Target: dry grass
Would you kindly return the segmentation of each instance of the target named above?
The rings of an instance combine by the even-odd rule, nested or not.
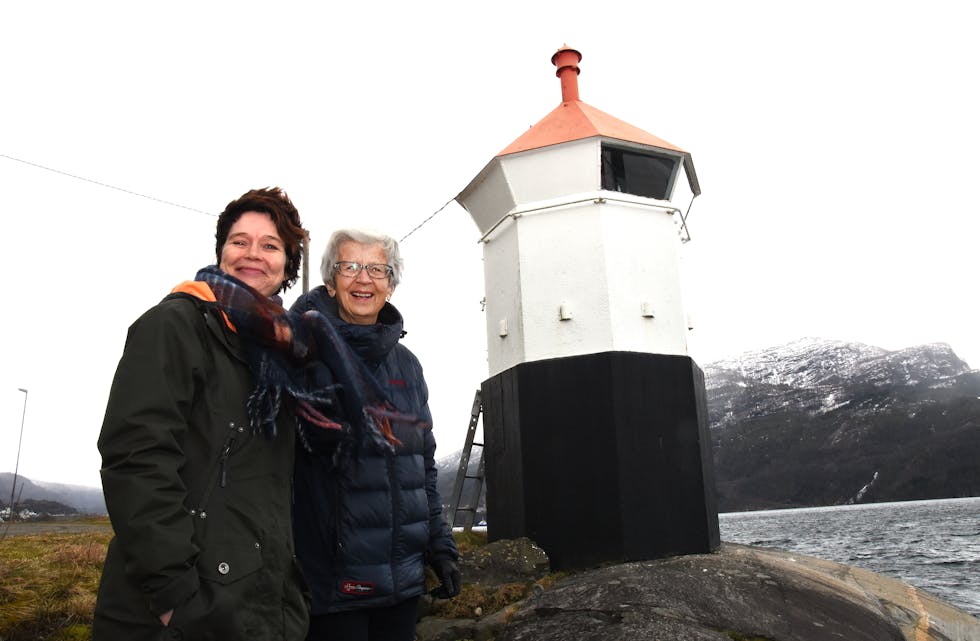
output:
[[[445,618],[480,618],[495,613],[523,600],[530,595],[537,585],[541,589],[548,589],[559,579],[567,575],[564,573],[551,573],[536,581],[509,583],[491,587],[464,582],[459,595],[450,600],[437,600],[433,602],[431,614],[435,616]],[[459,552],[463,554],[473,549],[487,545],[487,532],[462,531],[453,533]],[[438,582],[434,574],[427,567],[428,587],[435,587]]]
[[[485,546],[488,541],[488,535],[486,531],[481,532],[469,530],[463,530],[452,533],[456,542],[458,550],[461,554],[473,549]]]
[[[80,521],[107,527],[79,533],[56,533],[12,536],[0,540],[0,641],[89,641],[98,583],[111,530],[107,518]],[[534,588],[535,582],[507,584],[491,589],[474,584],[463,584],[461,594],[449,601],[437,601],[433,614],[442,617],[463,617],[486,616],[526,597]],[[486,533],[462,532],[455,535],[461,552],[486,544]],[[546,588],[560,575],[550,575],[535,583]]]
[[[78,533],[39,534],[8,537],[0,541],[0,638],[4,641],[81,641],[90,639],[92,616],[101,569],[111,530],[104,530]]]
[[[542,590],[549,587],[564,574],[551,574],[536,582],[516,583],[509,583],[491,587],[476,584],[464,583],[459,595],[450,600],[435,600],[432,605],[431,615],[443,618],[482,618],[520,602],[532,593],[537,584]]]

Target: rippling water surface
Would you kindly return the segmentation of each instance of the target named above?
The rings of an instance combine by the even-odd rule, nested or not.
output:
[[[720,514],[719,518],[722,541],[782,549],[868,569],[878,573],[900,579],[980,618],[980,497],[972,498],[903,502]]]

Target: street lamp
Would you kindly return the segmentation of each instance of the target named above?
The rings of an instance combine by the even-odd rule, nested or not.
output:
[[[16,484],[19,468],[19,461],[24,425],[24,421],[26,414],[26,407],[28,394],[28,390],[24,388],[18,388],[19,391],[24,393],[24,398],[20,433],[18,443],[17,455],[11,491],[11,496],[9,505],[10,513],[10,521],[14,520],[14,501]]]

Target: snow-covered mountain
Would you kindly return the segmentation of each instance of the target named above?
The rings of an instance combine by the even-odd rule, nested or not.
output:
[[[980,371],[972,370],[946,344],[936,343],[892,351],[858,343],[808,338],[704,365],[719,504],[720,511],[980,495]],[[439,489],[446,504],[458,469],[459,451],[439,459]],[[475,447],[471,467],[479,459],[480,449]]]
[[[801,409],[814,413],[826,413],[869,399],[870,391],[906,388],[938,389],[955,387],[962,376],[971,374],[971,369],[946,344],[936,343],[892,351],[857,343],[807,338],[780,346],[745,353],[734,358],[709,363],[704,368],[712,428],[729,426],[734,421],[774,413],[784,408]],[[887,405],[898,398],[887,395],[875,401]]]
[[[748,353],[704,366],[710,423],[714,442],[719,503],[722,510],[980,495],[980,372],[971,369],[946,344],[932,344],[891,351],[867,345],[817,339],[804,339],[784,345]]]
[[[810,338],[805,338],[780,346],[744,353],[735,358],[712,362],[704,367],[705,377],[723,379],[729,371],[745,378],[772,385],[803,387],[818,385],[841,385],[860,381],[876,385],[915,385],[923,382],[937,386],[947,385],[951,378],[971,371],[968,365],[956,356],[950,347],[943,343],[929,344],[893,351],[863,344]]]

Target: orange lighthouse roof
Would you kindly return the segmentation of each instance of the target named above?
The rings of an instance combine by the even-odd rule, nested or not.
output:
[[[561,79],[562,97],[561,104],[497,155],[500,156],[595,136],[602,136],[655,147],[688,155],[685,151],[676,146],[634,126],[620,120],[579,100],[577,77],[579,73],[578,63],[582,57],[579,52],[565,45],[555,53],[551,60],[558,69],[556,75]]]

